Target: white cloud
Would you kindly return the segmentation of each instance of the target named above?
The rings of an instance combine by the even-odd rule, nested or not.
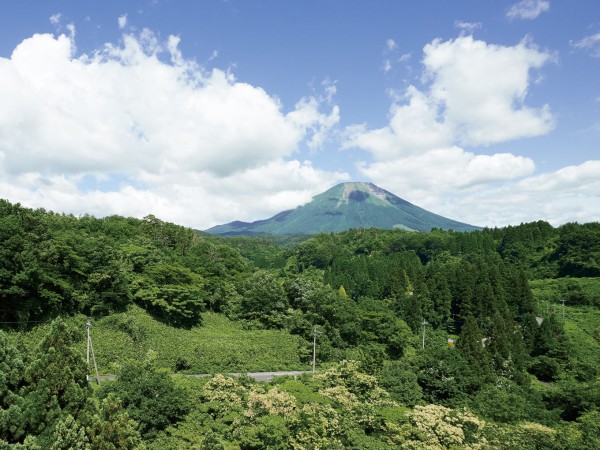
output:
[[[362,172],[372,179],[393,187],[394,191],[414,198],[414,194],[440,195],[472,190],[474,186],[490,184],[494,182],[508,180],[531,174],[535,168],[535,164],[531,159],[506,153],[490,155],[477,155],[454,146],[435,149],[413,155],[377,162],[362,166]]]
[[[49,20],[52,25],[58,25],[62,16],[62,14],[60,13],[56,13],[49,17]]]
[[[179,38],[171,36],[163,43],[146,29],[138,36],[124,35],[122,46],[109,44],[94,54],[75,57],[74,39],[66,36],[34,35],[16,47],[10,59],[0,57],[0,102],[0,196],[29,205],[70,212],[137,215],[154,214],[165,219],[200,228],[235,219],[256,219],[279,212],[281,206],[292,207],[299,200],[305,200],[348,175],[321,171],[292,158],[303,142],[317,149],[339,121],[339,108],[331,102],[336,84],[326,86],[327,99],[308,97],[301,99],[293,110],[284,113],[281,103],[259,87],[236,81],[232,74],[218,69],[206,71],[195,63],[185,59],[178,48]],[[85,189],[80,185],[83,178],[122,179],[121,185],[102,190]],[[330,112],[321,112],[325,104]]]
[[[538,49],[526,40],[510,47],[488,44],[467,35],[448,41],[435,40],[424,47],[423,70],[424,90],[410,85],[402,95],[395,95],[390,111],[388,126],[376,129],[368,129],[364,126],[347,127],[344,148],[356,147],[369,151],[374,161],[359,164],[358,168],[366,177],[417,204],[440,213],[448,212],[449,217],[460,218],[456,211],[448,211],[447,203],[460,204],[473,196],[481,196],[500,185],[510,185],[533,175],[535,171],[535,162],[529,158],[509,153],[481,154],[460,148],[464,146],[478,147],[521,138],[546,134],[554,127],[554,119],[547,105],[535,109],[524,104],[530,84],[530,71],[541,67],[552,59],[552,55]],[[486,206],[469,204],[469,209],[485,216]],[[469,219],[477,224],[482,221]]]
[[[332,103],[333,99],[337,92],[337,80],[332,80],[328,78],[327,78],[322,81],[321,85],[324,91],[325,96],[324,98],[327,102],[328,103]]]
[[[600,32],[595,34],[591,35],[574,42],[570,42],[572,46],[578,49],[583,49],[591,51],[594,57],[600,57]]]
[[[388,126],[380,129],[372,130],[357,129],[356,132],[351,132],[348,141],[344,144],[344,148],[355,147],[362,148],[371,152],[377,161],[388,160],[433,149],[450,145],[452,141],[452,134],[447,124],[437,121],[437,108],[431,99],[411,85],[407,90],[405,97],[409,102],[405,104],[393,104],[390,113],[390,122]]]
[[[519,138],[545,134],[553,128],[553,118],[547,106],[536,109],[525,106],[524,102],[530,82],[529,75],[530,70],[539,68],[552,59],[552,55],[535,48],[525,40],[514,46],[510,47],[489,44],[467,36],[444,42],[437,40],[425,46],[423,62],[428,75],[433,81],[430,90],[431,97],[446,109],[443,114],[446,122],[455,129],[461,142],[470,145],[484,145]]]
[[[511,7],[507,12],[507,17],[512,20],[515,19],[526,19],[531,20],[537,18],[541,13],[546,12],[550,9],[550,4],[549,0],[522,0],[511,6]]]
[[[480,22],[474,22],[476,23],[462,21],[460,20],[456,20],[454,24],[456,28],[457,28],[463,32],[468,34],[472,34],[475,30],[482,28],[482,23]]]
[[[127,24],[127,14],[125,14],[123,15],[118,17],[118,25],[119,29],[124,29]]]
[[[431,81],[428,92],[423,92],[411,85],[404,94],[405,103],[393,103],[390,113],[390,124],[386,127],[354,134],[346,145],[366,148],[378,159],[424,151],[454,144],[473,145],[485,145],[520,138],[545,134],[552,129],[554,122],[548,106],[536,109],[525,106],[524,102],[530,82],[529,71],[533,68],[539,68],[552,57],[548,54],[531,47],[524,41],[513,47],[490,45],[467,36],[444,42],[437,40],[425,46],[423,62],[427,79]]]
[[[390,60],[388,59],[384,59],[382,69],[383,70],[385,74],[386,73],[390,72],[392,69],[392,64]]]
[[[537,220],[546,220],[556,226],[568,222],[577,221],[581,223],[595,221],[600,217],[600,160],[592,160],[577,166],[569,166],[556,171],[527,177],[516,183],[507,183],[499,187],[491,187],[469,196],[455,197],[450,200],[436,204],[440,213],[461,214],[461,219],[468,222],[491,226],[502,226]]]
[[[397,43],[392,39],[390,38],[386,40],[386,47],[388,51],[393,51],[397,49]]]

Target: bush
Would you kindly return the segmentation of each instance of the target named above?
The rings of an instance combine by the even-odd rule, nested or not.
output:
[[[560,363],[556,359],[546,356],[537,356],[532,362],[529,367],[528,371],[535,376],[540,380],[545,382],[549,382],[556,381],[559,377],[560,367]]]

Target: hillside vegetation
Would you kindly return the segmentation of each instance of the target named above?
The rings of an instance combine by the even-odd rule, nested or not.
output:
[[[185,373],[209,373],[290,370],[307,369],[300,361],[303,343],[298,337],[279,330],[248,330],[222,315],[208,312],[203,315],[203,325],[189,328],[175,328],[155,319],[137,305],[131,305],[126,312],[116,313],[94,320],[91,330],[92,342],[100,374],[114,374],[122,364],[129,360],[145,356],[150,352],[155,353],[155,362],[158,366]],[[33,349],[50,330],[50,323],[36,327],[26,333],[12,331],[8,333],[9,340]],[[77,315],[65,319],[68,324],[81,330],[86,330],[86,316]],[[86,341],[76,345],[81,354],[86,353]]]
[[[464,233],[436,230],[427,233],[361,229],[286,241],[212,237],[149,216],[141,220],[119,217],[95,218],[60,215],[0,201],[0,405],[0,448],[546,448],[561,449],[598,448],[600,432],[600,223],[568,224],[555,228],[544,222]],[[309,366],[315,329],[320,374],[295,380],[283,379],[267,385],[221,376],[200,380],[171,376],[178,373],[296,369]],[[95,388],[87,381],[85,319],[91,317],[94,348],[101,372],[118,374],[118,379]]]

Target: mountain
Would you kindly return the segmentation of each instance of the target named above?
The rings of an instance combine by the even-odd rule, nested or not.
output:
[[[472,231],[480,228],[443,217],[416,206],[371,183],[351,182],[337,185],[321,194],[315,196],[311,202],[292,210],[284,211],[268,219],[250,223],[238,221],[216,226],[206,230],[208,233],[224,235],[246,235],[269,234],[279,235],[294,234],[312,234],[344,231],[353,228],[365,228],[398,229],[418,231],[429,231],[433,228],[449,229],[457,231]]]

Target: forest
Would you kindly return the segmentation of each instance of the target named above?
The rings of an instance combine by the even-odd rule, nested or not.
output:
[[[439,230],[424,233],[395,230],[356,229],[334,234],[276,237],[217,237],[147,216],[143,219],[63,215],[0,200],[0,449],[498,449],[600,449],[600,223],[570,223],[555,227],[543,221],[465,233]],[[246,376],[234,377],[226,373],[310,368],[316,332],[317,373],[259,383]],[[116,374],[116,380],[97,383],[86,361],[86,320],[93,322],[94,348],[100,374]],[[203,378],[185,375],[209,373]]]

